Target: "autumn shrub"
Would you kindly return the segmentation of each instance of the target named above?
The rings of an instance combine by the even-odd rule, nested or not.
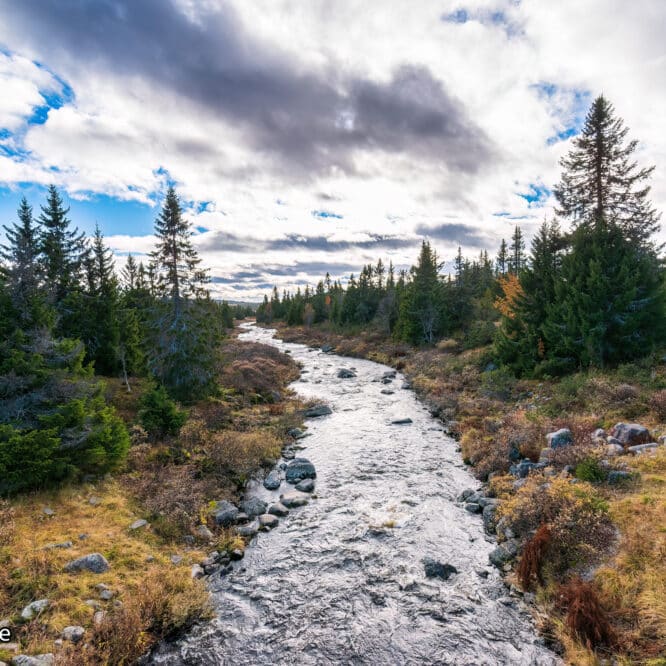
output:
[[[650,400],[650,406],[657,416],[659,420],[666,421],[666,389],[665,389],[654,392]]]
[[[510,465],[508,443],[476,428],[469,428],[462,435],[460,442],[463,459],[474,467],[474,473],[477,478],[485,480],[491,472],[507,472]]]
[[[122,606],[111,608],[93,628],[84,645],[67,645],[57,653],[56,664],[64,666],[89,666],[105,664],[133,664],[155,643],[185,630],[198,620],[210,616],[211,611],[208,593],[201,581],[193,580],[177,568],[170,572],[162,570],[147,573],[139,587],[127,596]]]
[[[508,524],[516,534],[526,536],[533,534],[542,524],[548,527],[551,537],[544,554],[544,572],[556,579],[561,579],[570,569],[579,570],[598,561],[613,543],[615,533],[606,502],[598,496],[593,486],[584,482],[573,483],[567,478],[556,478],[546,481],[541,475],[532,475],[513,497],[502,503],[498,511],[498,518],[505,517]]]
[[[535,582],[543,585],[542,567],[544,563],[546,552],[551,540],[551,532],[548,525],[543,524],[539,527],[534,535],[526,543],[516,572],[521,585],[524,590],[530,590]]]
[[[223,360],[219,370],[219,381],[222,386],[231,388],[247,398],[254,400],[258,398],[267,402],[274,402],[276,398],[274,393],[299,376],[299,368],[293,359],[272,346],[235,340],[226,344],[223,350]]]
[[[593,584],[577,578],[559,587],[557,605],[565,614],[565,624],[570,633],[590,649],[613,646],[616,640],[614,631],[606,611]]]
[[[265,431],[259,432],[255,431],[246,432],[230,431],[225,431],[213,434],[207,446],[208,457],[199,461],[199,467],[202,472],[223,479],[231,477],[240,483],[244,482],[253,471],[265,464],[269,463],[279,457],[281,446],[280,440],[274,434]]]

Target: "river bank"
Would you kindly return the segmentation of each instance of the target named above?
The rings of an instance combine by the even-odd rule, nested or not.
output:
[[[212,618],[209,591],[196,570],[204,563],[208,574],[222,575],[233,559],[242,558],[246,541],[228,526],[217,522],[215,509],[221,502],[240,502],[248,478],[271,466],[280,455],[287,431],[300,425],[302,405],[286,387],[300,375],[297,363],[268,346],[231,339],[224,341],[218,396],[186,408],[187,419],[177,435],[151,437],[140,424],[139,411],[142,396],[150,389],[145,381],[131,378],[131,394],[118,378],[106,378],[107,398],[129,426],[133,442],[125,468],[118,473],[51,490],[21,495],[0,503],[0,626],[10,626],[14,640],[0,644],[0,662],[76,665],[132,663],[159,641],[183,632],[195,622]],[[90,565],[74,570],[68,565],[84,557]],[[36,655],[42,655],[42,661],[29,661]]]
[[[258,532],[247,549],[242,565],[226,576],[210,578],[215,617],[178,641],[160,646],[149,658],[153,664],[221,664],[247,662],[255,664],[385,664],[559,664],[559,660],[537,636],[528,611],[519,596],[510,594],[488,557],[497,544],[485,534],[480,517],[472,515],[458,499],[463,491],[479,489],[460,459],[456,444],[405,385],[405,378],[396,370],[364,360],[349,359],[273,339],[270,332],[256,328],[247,333],[248,339],[264,342],[290,354],[302,366],[301,377],[293,386],[300,398],[330,409],[310,412],[305,431],[292,438],[300,450],[288,452],[307,458],[315,467],[314,491],[304,506],[292,509],[269,533]],[[289,458],[278,461],[279,487],[266,488],[259,478],[248,486],[249,497],[269,505],[294,487],[279,468],[290,465]]]
[[[505,507],[499,510],[500,540],[507,542],[518,536],[517,556],[533,538],[543,516],[531,514],[532,524],[521,524],[520,516],[530,514],[529,506],[545,505],[557,516],[571,514],[569,527],[553,524],[558,537],[543,545],[536,571],[523,571],[523,585],[515,568],[507,562],[505,574],[509,583],[534,595],[541,631],[548,640],[562,644],[566,661],[579,665],[600,664],[610,659],[623,664],[662,664],[666,648],[666,565],[663,527],[666,515],[666,446],[652,448],[642,455],[615,455],[606,440],[616,423],[638,421],[645,427],[646,437],[658,444],[663,443],[666,365],[627,366],[603,373],[582,373],[556,381],[519,381],[493,366],[489,348],[461,351],[455,341],[445,340],[435,348],[421,350],[393,343],[375,331],[360,331],[355,335],[343,335],[328,329],[278,326],[279,338],[329,349],[348,356],[371,359],[402,370],[417,393],[459,441],[463,457]],[[592,603],[604,623],[601,641],[592,648],[568,611],[572,595]],[[546,435],[562,428],[570,429],[574,446],[559,451],[548,466],[529,474],[549,444]],[[575,566],[567,551],[585,556],[586,566]],[[591,437],[599,427],[606,430],[603,443]]]

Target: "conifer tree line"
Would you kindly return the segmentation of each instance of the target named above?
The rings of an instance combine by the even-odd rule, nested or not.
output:
[[[191,242],[192,233],[174,189],[169,187],[155,230],[157,242],[146,263],[129,255],[122,271],[117,275],[111,253],[98,226],[92,238],[87,238],[73,225],[57,187],[51,185],[38,215],[24,197],[20,202],[16,223],[4,226],[7,241],[0,248],[0,495],[39,486],[86,473],[99,473],[119,465],[130,444],[124,424],[105,403],[103,385],[97,375],[121,377],[131,391],[131,377],[149,377],[173,398],[188,404],[215,391],[216,351],[225,329],[233,326],[234,310],[227,304],[211,300],[207,290],[208,276]]]
[[[649,200],[649,180],[655,167],[640,168],[634,158],[638,141],[627,139],[628,130],[603,95],[593,102],[580,134],[573,140],[570,152],[561,160],[562,176],[554,191],[557,203],[556,218],[542,222],[527,251],[522,231],[517,225],[508,243],[503,239],[493,260],[485,250],[472,260],[463,257],[460,248],[449,273],[442,275],[442,264],[430,242],[424,240],[416,264],[408,271],[398,271],[381,261],[364,267],[358,277],[351,275],[345,285],[327,275],[316,287],[279,294],[276,288],[258,308],[257,319],[267,323],[281,319],[290,325],[328,322],[342,329],[371,325],[393,338],[416,344],[429,344],[453,335],[469,348],[493,342],[495,359],[518,374],[538,376],[561,375],[581,368],[609,366],[645,356],[666,343],[666,296],[663,248],[653,240],[661,219]]]

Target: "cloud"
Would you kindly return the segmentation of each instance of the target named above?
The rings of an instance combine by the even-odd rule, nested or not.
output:
[[[416,226],[415,232],[430,239],[443,240],[454,243],[471,247],[488,247],[489,243],[489,237],[476,227],[460,223],[444,223],[434,226],[429,226],[422,224]]]
[[[376,81],[365,76],[341,71],[307,71],[280,50],[253,37],[230,4],[201,5],[195,14],[188,15],[172,0],[117,0],[112,3],[87,3],[76,0],[64,0],[56,4],[33,0],[22,0],[7,18],[11,29],[29,35],[31,43],[50,51],[65,52],[90,68],[106,70],[127,78],[138,78],[196,104],[240,130],[255,150],[265,151],[280,164],[287,164],[292,172],[326,172],[335,167],[350,173],[356,172],[355,153],[358,149],[410,154],[452,168],[474,173],[492,154],[491,142],[426,66],[401,65],[387,81]],[[184,141],[179,144],[181,151],[196,155],[214,153],[213,145]]]

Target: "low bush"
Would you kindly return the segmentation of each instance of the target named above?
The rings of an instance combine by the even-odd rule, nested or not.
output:
[[[141,424],[153,438],[159,438],[169,435],[177,435],[187,419],[187,412],[178,408],[176,404],[168,395],[164,386],[159,386],[141,396],[140,409],[138,414]]]
[[[548,525],[543,524],[537,530],[535,535],[526,542],[516,573],[522,587],[525,591],[531,589],[534,583],[543,584],[542,568],[544,564],[546,552],[551,540],[551,531]]]
[[[666,388],[655,392],[651,397],[650,402],[650,407],[655,413],[658,419],[662,421],[666,421]]]
[[[533,534],[544,524],[550,532],[551,537],[543,556],[543,573],[559,581],[571,570],[581,570],[598,561],[608,550],[613,542],[615,533],[606,502],[601,499],[590,484],[583,482],[571,483],[571,479],[557,478],[546,481],[541,475],[531,475],[514,496],[500,505],[498,517],[505,517],[509,525],[516,534],[526,536]]]

